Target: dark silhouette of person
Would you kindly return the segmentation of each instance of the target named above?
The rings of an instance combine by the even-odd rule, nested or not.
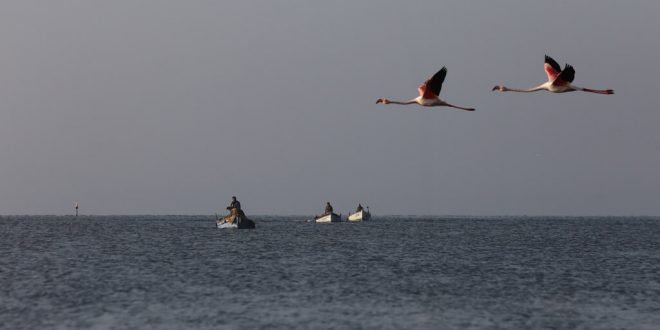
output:
[[[363,208],[361,204],[359,203],[357,208],[356,211],[357,212],[363,211]]]
[[[241,205],[239,201],[237,200],[236,196],[232,196],[232,200],[230,204],[227,208],[229,210],[233,208],[236,208],[237,210],[241,210]]]
[[[332,214],[333,212],[333,208],[329,202],[328,201],[325,207],[325,212],[326,216],[328,214]]]

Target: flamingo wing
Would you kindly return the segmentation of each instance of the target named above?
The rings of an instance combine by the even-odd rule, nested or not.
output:
[[[553,59],[549,56],[545,54],[545,61],[544,68],[547,75],[549,81],[554,81],[560,73],[561,72],[561,68],[559,64]]]
[[[575,72],[574,68],[570,65],[566,64],[563,71],[559,74],[553,83],[555,85],[564,85],[573,82],[575,76]]]
[[[425,81],[422,85],[419,86],[418,90],[421,96],[426,99],[433,99],[438,97],[440,93],[443,83],[447,73],[446,67],[443,67],[429,79]]]

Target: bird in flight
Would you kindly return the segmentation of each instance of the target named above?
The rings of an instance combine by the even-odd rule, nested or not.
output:
[[[439,95],[448,70],[444,67],[418,87],[419,96],[409,101],[394,101],[386,99],[378,99],[375,103],[390,104],[401,104],[399,105],[417,104],[428,107],[437,106],[445,106],[470,111],[474,111],[474,108],[466,108],[453,105],[446,102],[440,99]]]
[[[554,93],[562,93],[576,91],[581,91],[600,94],[614,94],[613,89],[601,90],[597,90],[579,87],[572,84],[575,76],[575,70],[571,65],[566,64],[563,70],[555,60],[546,55],[544,67],[546,73],[548,77],[548,81],[536,87],[528,89],[516,89],[500,85],[496,86],[491,90],[505,92],[505,91],[522,92],[534,92],[544,90]]]

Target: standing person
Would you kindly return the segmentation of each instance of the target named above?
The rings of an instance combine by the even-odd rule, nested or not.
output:
[[[359,203],[357,209],[356,208],[356,213],[362,211],[363,211],[363,207],[362,207],[361,203]]]
[[[325,207],[325,211],[324,215],[332,214],[333,212],[333,208],[329,202],[328,201]]]
[[[241,205],[239,201],[237,200],[236,196],[232,196],[232,200],[230,204],[227,208],[229,210],[233,208],[237,208],[235,209],[239,210],[241,209]]]

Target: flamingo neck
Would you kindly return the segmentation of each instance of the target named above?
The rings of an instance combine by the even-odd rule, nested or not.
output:
[[[534,92],[543,90],[547,89],[545,85],[547,84],[543,84],[532,88],[526,89],[519,89],[515,88],[503,87],[503,91],[523,92]]]
[[[389,100],[390,105],[391,104],[396,104],[403,105],[414,104],[418,102],[416,100],[404,101],[397,101]]]

